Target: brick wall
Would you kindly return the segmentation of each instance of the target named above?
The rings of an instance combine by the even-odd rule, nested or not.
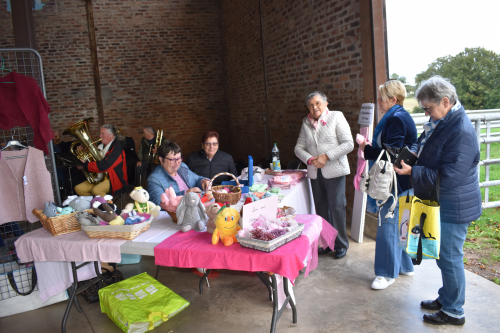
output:
[[[127,136],[133,136],[137,145],[142,135],[142,126],[150,124],[157,128],[162,128],[166,137],[179,143],[185,154],[198,149],[202,134],[208,130],[226,131],[228,125],[222,67],[218,4],[217,0],[148,1],[140,0],[131,1],[93,0],[94,21],[104,105],[105,121],[121,128]],[[94,116],[93,136],[98,136],[97,112],[84,1],[73,1],[51,0],[40,10],[34,11],[34,22],[37,46],[43,60],[47,97],[52,110],[50,117],[53,129],[63,130],[84,117]],[[0,46],[14,47],[11,24],[5,24],[4,16],[11,16],[6,11],[5,0],[0,3],[1,34]],[[229,137],[222,135],[221,148],[227,150],[229,146]]]
[[[309,93],[315,90],[323,91],[328,96],[330,109],[343,111],[350,125],[353,136],[358,132],[357,117],[363,98],[363,84],[361,50],[359,0],[340,1],[262,0],[262,35],[264,42],[263,49],[260,26],[259,0],[221,0],[221,15],[224,64],[227,83],[227,101],[231,122],[231,135],[234,158],[244,158],[247,153],[252,153],[255,161],[265,156],[262,116],[268,116],[268,150],[274,142],[279,146],[282,165],[295,158],[293,151],[300,129],[302,120],[308,113],[304,100]],[[355,151],[348,155],[352,173],[347,179],[348,221],[350,221],[354,191],[352,182],[357,160]],[[268,104],[269,112],[266,111],[266,96],[264,88],[264,68],[267,73]],[[265,57],[265,69],[262,59],[263,53]]]
[[[12,19],[10,14],[7,10],[8,6],[6,1],[0,1],[0,48],[10,48],[15,46],[13,28],[12,23]]]
[[[243,159],[250,153],[256,161],[269,156],[274,141],[279,145],[283,165],[295,157],[293,151],[303,118],[308,114],[303,99],[313,90],[321,90],[328,96],[330,109],[343,111],[354,135],[358,131],[357,116],[363,97],[363,86],[359,0],[229,0],[129,1],[93,0],[93,6],[106,122],[117,125],[138,142],[142,125],[149,124],[164,129],[167,138],[179,142],[186,153],[198,149],[201,134],[207,130],[217,130],[221,135],[221,149],[233,154],[236,160]],[[37,44],[44,62],[48,100],[52,108],[51,120],[54,128],[61,130],[87,116],[97,118],[84,1],[49,0],[44,8],[34,14]],[[3,19],[10,16],[5,9],[5,2],[0,2],[0,46],[13,46],[12,27]],[[353,191],[352,180],[356,164],[356,156],[354,152],[348,155],[352,175],[347,179],[348,221],[352,207]],[[94,126],[92,135],[97,135],[98,127]]]

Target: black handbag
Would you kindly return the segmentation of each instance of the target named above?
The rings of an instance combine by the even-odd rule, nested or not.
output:
[[[99,296],[98,294],[99,290],[107,286],[123,280],[125,280],[121,272],[116,269],[112,272],[105,268],[101,269],[105,271],[102,275],[105,277],[106,283],[101,280],[95,283],[91,286],[82,292],[81,294],[85,299],[89,303],[94,303],[99,301]],[[86,281],[81,281],[83,282],[79,282],[79,287],[85,285]]]

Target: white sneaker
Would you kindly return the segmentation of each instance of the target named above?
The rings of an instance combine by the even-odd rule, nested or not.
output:
[[[385,289],[389,286],[395,282],[395,279],[387,278],[379,276],[373,281],[373,282],[371,286],[372,289],[381,290]]]
[[[400,274],[408,276],[413,276],[414,275],[414,271],[410,272],[400,272]]]

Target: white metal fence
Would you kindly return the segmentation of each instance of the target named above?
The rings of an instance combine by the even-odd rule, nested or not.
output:
[[[490,165],[496,164],[500,164],[500,158],[495,159],[491,159],[490,153],[491,143],[500,142],[500,132],[490,132],[494,128],[500,128],[500,109],[493,109],[491,110],[478,110],[466,111],[472,123],[474,124],[479,145],[484,144],[486,145],[486,154],[485,159],[480,161],[478,165],[478,169],[479,183],[480,187],[484,187],[484,194],[483,209],[500,207],[500,201],[489,202],[489,187],[500,185],[500,180],[490,180]],[[422,113],[418,114],[411,114],[417,127],[418,133],[422,133],[423,130],[422,125],[430,119]],[[484,166],[485,182],[480,182],[481,167]],[[480,132],[484,129],[485,133]]]

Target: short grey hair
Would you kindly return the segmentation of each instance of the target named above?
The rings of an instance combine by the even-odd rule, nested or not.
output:
[[[314,92],[309,94],[306,99],[305,102],[307,107],[309,107],[309,105],[308,105],[311,99],[315,97],[315,96],[319,96],[323,101],[325,103],[327,102],[327,98],[325,94],[319,91],[314,91]]]
[[[145,126],[144,125],[143,130],[145,130],[147,132],[149,132],[153,134],[155,134],[155,131],[153,127],[149,125]]]
[[[422,82],[420,86],[417,90],[415,94],[417,100],[420,104],[423,101],[430,102],[439,105],[441,101],[444,97],[447,97],[452,105],[454,105],[458,99],[455,87],[450,83],[449,79],[446,79],[438,75],[436,75]]]
[[[121,141],[125,140],[125,137],[119,132],[116,129],[113,125],[109,124],[105,124],[101,127],[107,129],[117,140]]]

